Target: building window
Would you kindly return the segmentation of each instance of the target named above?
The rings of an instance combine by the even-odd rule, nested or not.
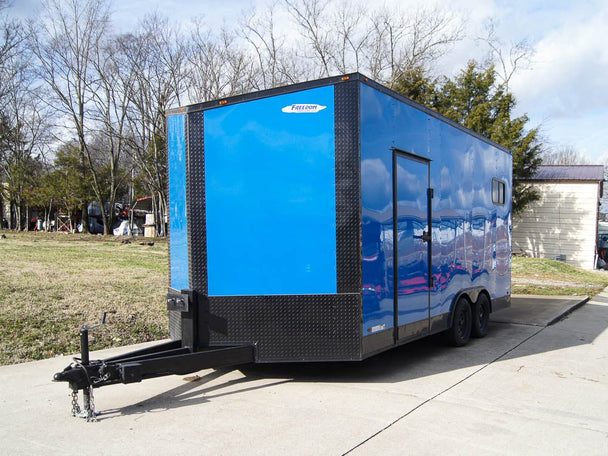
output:
[[[497,179],[492,179],[492,202],[497,205],[505,205],[505,190],[506,186],[505,182]]]

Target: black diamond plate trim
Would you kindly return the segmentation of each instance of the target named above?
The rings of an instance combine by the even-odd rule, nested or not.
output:
[[[361,253],[361,219],[360,130],[359,89],[361,82],[353,81],[336,85],[334,93],[335,111],[336,206],[337,286],[338,293],[360,293],[362,288]]]
[[[188,233],[190,288],[197,291],[203,295],[207,295],[207,265],[206,232],[205,196],[204,141],[204,112],[188,113],[187,175]]]
[[[256,343],[257,362],[335,361],[361,360],[361,317],[362,307],[360,294],[343,295],[250,296],[226,297],[209,297],[209,309],[212,314],[227,321],[228,331],[226,336],[211,330],[211,343]]]
[[[169,334],[171,340],[178,340],[182,339],[182,326],[181,324],[182,312],[178,311],[169,311]]]

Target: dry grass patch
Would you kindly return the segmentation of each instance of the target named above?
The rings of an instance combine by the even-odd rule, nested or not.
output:
[[[6,239],[0,239],[0,364],[9,364],[79,352],[79,328],[83,323],[96,323],[104,310],[109,312],[106,325],[90,333],[91,350],[160,339],[168,336],[168,321],[165,298],[168,273],[167,244],[165,240],[156,240],[153,246],[139,245],[140,239],[128,244],[121,243],[122,238],[96,236],[43,233],[14,233],[5,231]]]
[[[602,291],[608,284],[608,271],[589,271],[569,265],[563,262],[547,259],[513,257],[512,262],[512,294],[566,295],[587,295],[592,296]]]
[[[167,244],[165,240],[155,240],[154,246],[138,245],[143,239],[134,240],[127,245],[120,242],[125,238],[49,233],[18,233],[3,231],[7,239],[0,239],[0,365],[16,363],[79,352],[79,329],[83,323],[97,323],[103,311],[109,311],[106,325],[90,333],[91,350],[168,338],[168,320],[165,297],[168,283]],[[534,294],[593,295],[608,286],[608,272],[585,271],[557,261],[528,258],[512,258],[512,293]]]

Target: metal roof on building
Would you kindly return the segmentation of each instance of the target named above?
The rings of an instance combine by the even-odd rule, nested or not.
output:
[[[534,176],[525,180],[545,180],[558,181],[562,180],[573,181],[604,181],[604,169],[603,165],[542,165],[538,167]]]

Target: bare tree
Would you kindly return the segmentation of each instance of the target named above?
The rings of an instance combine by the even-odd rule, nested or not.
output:
[[[563,145],[553,149],[549,149],[542,154],[542,161],[543,165],[586,165],[590,164],[589,160],[571,145]]]
[[[421,8],[406,15],[400,12],[384,8],[375,13],[372,17],[372,29],[371,44],[368,48],[367,62],[370,69],[372,77],[390,85],[394,84],[397,78],[404,72],[418,67],[427,68],[448,52],[452,44],[463,38],[463,25],[458,19],[447,11],[436,7],[430,10]]]
[[[245,15],[241,22],[240,33],[254,58],[255,64],[251,66],[249,85],[249,89],[258,90],[266,89],[300,81],[303,73],[297,62],[294,52],[288,47],[285,36],[278,33],[276,28],[275,17],[277,6],[277,0],[260,12],[254,10]]]
[[[155,64],[148,61],[153,71],[150,75],[153,82],[158,84],[159,96],[165,98],[169,104],[175,101],[178,105],[182,104],[182,96],[186,93],[187,85],[187,74],[188,48],[179,27],[174,26],[169,23],[168,19],[157,14],[153,14],[145,17],[142,22],[142,35],[148,43],[139,43],[148,45],[143,48],[150,54],[147,58],[156,60]]]
[[[329,22],[328,13],[330,2],[329,0],[284,0],[285,6],[298,27],[302,36],[310,47],[310,54],[304,52],[303,57],[310,59],[316,63],[312,68],[318,68],[312,76],[316,78],[330,76],[333,72],[332,60],[336,49],[335,42],[328,26]]]
[[[9,228],[27,229],[27,225],[22,225],[23,219],[29,220],[29,209],[32,203],[39,176],[45,157],[45,152],[50,140],[49,127],[45,110],[30,85],[31,81],[16,78],[11,85],[11,90],[8,95],[2,117],[2,147],[0,151],[0,174],[3,178],[4,184],[2,188],[5,197],[10,203],[15,218],[10,217]]]
[[[5,182],[10,179],[9,173],[13,155],[11,149],[12,125],[10,121],[10,117],[4,112],[8,110],[8,97],[15,74],[15,58],[19,53],[19,47],[24,38],[20,31],[19,24],[15,21],[11,21],[3,13],[0,17],[1,25],[0,36],[0,202],[2,205],[0,212],[4,218],[4,200],[10,203],[11,197],[9,189]],[[0,12],[4,10],[7,6],[5,0],[0,0]],[[9,226],[12,229],[12,217],[7,213]]]
[[[402,41],[404,37],[407,24],[405,19],[401,15],[397,15],[385,8],[372,16],[373,32],[373,44],[371,47],[371,52],[368,57],[372,71],[372,77],[383,81],[392,80],[394,75],[398,73],[403,59],[400,50]]]
[[[2,41],[0,45],[0,114],[1,118],[0,133],[0,181],[4,182],[0,189],[4,199],[10,203],[12,215],[8,217],[9,227],[19,229],[28,227],[27,223],[22,225],[23,221],[29,219],[28,212],[33,199],[38,175],[42,168],[50,131],[44,106],[39,101],[40,88],[36,86],[34,76],[31,70],[32,62],[31,55],[25,45],[25,35],[22,31],[22,24],[2,16]]]
[[[101,184],[93,166],[92,155],[88,141],[88,135],[92,127],[92,120],[89,114],[96,78],[95,69],[93,60],[96,50],[101,48],[106,33],[109,20],[109,2],[102,0],[88,0],[84,1],[74,0],[46,0],[45,5],[45,15],[38,21],[30,23],[29,32],[31,40],[31,47],[39,62],[38,77],[48,85],[54,95],[52,103],[62,117],[66,119],[68,125],[75,133],[78,141],[83,164],[91,173],[93,187],[97,197],[101,197]],[[83,230],[88,231],[87,204],[83,209]]]
[[[202,20],[196,20],[190,38],[190,47],[189,60],[190,68],[188,93],[192,101],[200,102],[243,93],[251,89],[250,81],[253,67],[251,59],[239,44],[235,33],[225,28],[221,28],[216,32],[206,27]]]
[[[188,74],[186,65],[188,56],[184,39],[178,30],[170,26],[166,18],[156,15],[145,17],[135,34],[120,36],[117,40],[117,53],[121,55],[121,65],[123,73],[132,75],[131,84],[122,83],[129,95],[128,99],[129,107],[127,119],[128,124],[127,131],[123,131],[122,136],[126,138],[127,146],[125,150],[131,159],[133,167],[132,176],[139,175],[153,201],[157,231],[161,235],[165,234],[164,216],[168,215],[166,153],[166,127],[165,112],[173,105],[179,105],[187,85],[186,78]]]
[[[314,63],[315,72],[311,77],[323,77],[337,72],[364,71],[373,78],[391,85],[401,73],[415,67],[427,67],[448,52],[451,44],[463,38],[463,26],[457,17],[438,7],[431,9],[420,8],[405,14],[397,10],[384,7],[366,14],[366,10],[359,3],[345,2],[333,4],[326,0],[283,0],[286,8],[308,46],[300,55]]]
[[[26,36],[22,31],[22,24],[15,20],[11,20],[3,14],[0,17],[1,28],[0,35],[0,110],[3,106],[5,97],[10,91],[11,82],[17,75],[19,69],[15,64],[15,59],[23,50],[23,45]],[[6,8],[6,1],[0,0],[0,12]]]
[[[333,27],[337,35],[337,46],[334,57],[335,65],[339,73],[347,73],[353,71],[363,71],[363,59],[372,31],[372,30],[365,21],[366,13],[365,9],[360,5],[343,0],[338,6],[334,16]]]
[[[486,25],[486,36],[477,39],[486,43],[490,49],[488,58],[491,62],[495,63],[496,73],[501,80],[507,92],[509,91],[509,84],[512,78],[519,70],[527,68],[531,64],[534,53],[534,50],[526,39],[512,43],[507,47],[499,38],[496,31],[496,23],[490,19]]]
[[[92,113],[97,129],[98,146],[102,149],[102,153],[98,155],[93,171],[100,185],[96,194],[99,201],[109,203],[109,212],[102,206],[101,211],[104,229],[104,234],[110,234],[114,223],[114,204],[117,198],[117,193],[124,181],[125,172],[121,168],[121,159],[124,155],[127,141],[126,136],[131,95],[136,75],[134,66],[126,64],[124,55],[119,52],[119,43],[110,40],[98,48],[94,49],[92,63],[97,76],[92,98],[95,108]],[[105,175],[103,180],[100,174],[101,169]]]

